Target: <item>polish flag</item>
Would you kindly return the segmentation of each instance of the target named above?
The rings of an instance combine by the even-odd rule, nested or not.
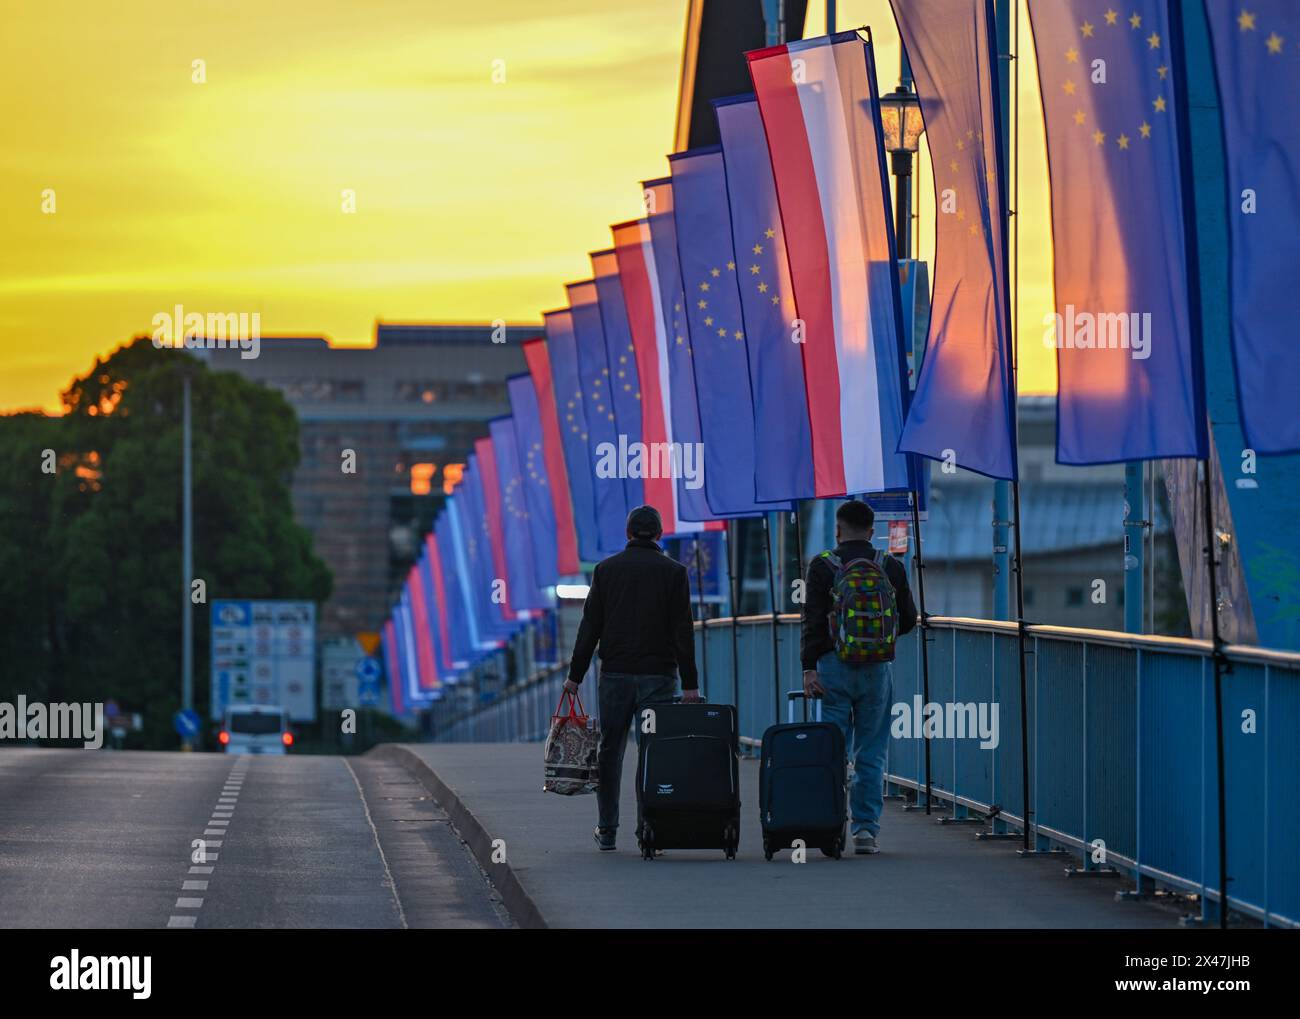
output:
[[[906,391],[902,312],[871,44],[852,31],[746,53],[768,142],[797,308],[804,325],[802,349],[817,498],[910,489],[908,456],[897,451],[905,414]]]

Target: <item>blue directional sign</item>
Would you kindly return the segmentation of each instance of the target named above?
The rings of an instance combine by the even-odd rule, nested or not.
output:
[[[377,683],[383,670],[378,659],[367,656],[359,659],[356,664],[356,674],[358,679],[365,683]]]
[[[373,706],[378,703],[380,694],[379,684],[377,679],[361,679],[358,686],[358,700],[364,706]]]
[[[174,715],[174,727],[178,734],[184,738],[189,738],[194,736],[198,733],[201,723],[200,715],[192,709],[183,709]]]

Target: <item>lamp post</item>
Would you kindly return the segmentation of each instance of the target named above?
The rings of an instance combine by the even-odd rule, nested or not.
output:
[[[895,230],[899,260],[911,258],[911,181],[913,157],[918,150],[920,137],[925,129],[917,95],[911,91],[911,76],[904,57],[899,86],[880,98],[881,118],[885,147],[891,156],[891,171],[895,179]]]

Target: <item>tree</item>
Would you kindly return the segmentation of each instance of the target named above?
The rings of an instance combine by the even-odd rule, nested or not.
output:
[[[181,573],[182,371],[191,372],[194,486],[194,577],[205,582],[207,603],[216,598],[275,598],[322,601],[329,597],[333,577],[312,550],[310,535],[294,520],[288,485],[299,456],[297,419],[280,394],[232,374],[211,372],[184,349],[156,349],[148,338],[139,338],[100,361],[63,394],[65,417],[42,423],[55,432],[60,466],[56,482],[42,486],[49,503],[44,543],[37,551],[49,603],[41,636],[43,697],[56,700],[117,700],[123,707],[144,712],[148,746],[174,746],[170,718],[180,706],[181,617],[184,587]],[[206,713],[210,613],[205,603],[190,606],[195,615],[195,707]],[[0,464],[34,455],[32,444],[44,435],[34,423],[23,423],[1,443]],[[21,483],[14,513],[31,512],[41,499],[40,489]],[[24,638],[8,632],[0,637],[0,648]],[[20,624],[4,618],[0,630]]]

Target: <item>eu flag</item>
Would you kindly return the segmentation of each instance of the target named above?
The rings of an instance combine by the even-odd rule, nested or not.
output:
[[[517,441],[514,423],[510,417],[497,417],[488,422],[495,456],[503,518],[503,533],[508,586],[511,602],[531,607],[539,602],[530,526],[530,516],[520,470]]]
[[[449,640],[453,658],[453,666],[458,671],[467,668],[477,657],[477,650],[466,616],[465,603],[461,587],[461,573],[455,556],[450,513],[445,510],[435,522],[434,536],[438,554],[435,565],[442,578],[444,591]]]
[[[915,81],[933,162],[936,204],[935,273],[929,334],[899,448],[998,478],[1015,479],[1017,472],[1014,399],[1010,366],[1011,331],[1001,167],[1002,141],[993,0],[891,0]]]
[[[565,309],[545,313],[543,317],[552,371],[552,380],[570,489],[580,558],[588,563],[601,559],[594,489],[594,461],[591,452],[571,310]]]
[[[741,296],[741,288],[752,288],[765,298],[771,287],[759,279],[762,267],[748,256],[760,256],[769,237],[751,245],[739,263],[732,245],[723,159],[720,147],[714,146],[669,156],[679,262],[686,299],[685,304],[704,458],[704,489],[709,507],[717,516],[735,517],[783,507],[758,504],[755,493],[757,459],[754,438],[754,406],[751,392]]]
[[[754,413],[755,495],[758,502],[815,497],[812,454],[801,347],[794,340],[797,315],[792,289],[779,206],[761,117],[756,99],[751,95],[714,100],[721,138],[733,249],[746,252],[746,276],[740,290],[748,367]]]
[[[1168,4],[1162,0],[1136,0],[1120,9],[1104,0],[1029,0],[1047,139],[1052,215],[1056,315],[1045,318],[1043,343],[1056,348],[1058,372],[1057,461],[1073,465],[1172,457],[1205,457],[1207,448],[1201,349],[1192,329],[1184,216],[1184,180]]]
[[[609,384],[609,372],[602,325],[593,281],[567,284],[588,434],[589,453],[593,459],[595,507],[601,553],[607,555],[622,551],[626,542],[626,518],[629,511],[625,486],[626,474],[618,460],[619,432]]]
[[[540,413],[531,375],[521,373],[506,380],[516,438],[520,473],[527,507],[535,583],[538,588],[552,587],[558,582],[556,529],[553,503],[546,470]]]
[[[617,256],[613,248],[590,254],[609,371],[608,385],[619,433],[626,436],[627,445],[643,441],[641,394],[632,335],[618,270]],[[643,479],[629,475],[624,482],[627,502],[630,508],[645,503]]]
[[[1296,233],[1300,218],[1300,118],[1294,108],[1300,93],[1300,8],[1294,0],[1256,0],[1240,6],[1223,2],[1206,3],[1221,102],[1226,155],[1230,238],[1232,344],[1237,380],[1240,421],[1251,449],[1268,454],[1300,452],[1300,416],[1294,400],[1300,389],[1300,355],[1294,333],[1294,305],[1300,290],[1300,258],[1279,256],[1296,250]]]

